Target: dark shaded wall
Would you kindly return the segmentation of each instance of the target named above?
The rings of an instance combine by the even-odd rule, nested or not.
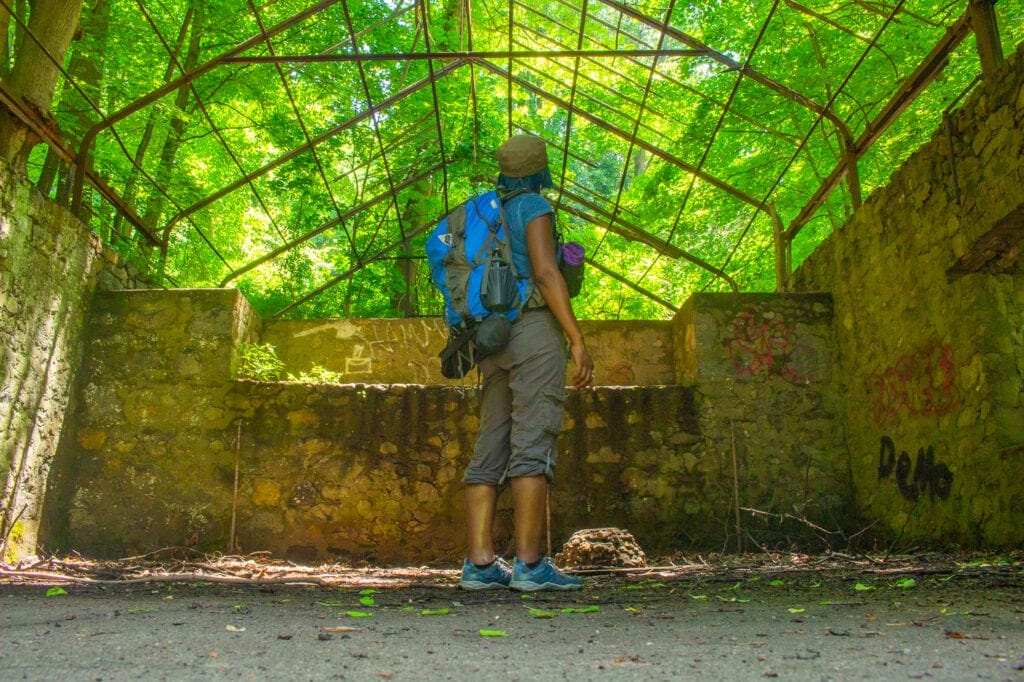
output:
[[[997,78],[980,86],[951,117],[949,130],[941,130],[894,174],[888,186],[875,192],[842,229],[834,234],[795,272],[793,289],[832,291],[835,305],[835,333],[843,368],[841,401],[859,512],[907,543],[979,546],[1014,546],[1024,540],[1024,506],[1020,505],[1024,472],[1024,284],[1019,263],[1024,215],[1024,54],[1020,50]]]
[[[34,552],[43,501],[43,488],[59,440],[76,369],[81,358],[83,323],[94,290],[124,287],[138,280],[115,253],[104,248],[99,240],[66,211],[37,194],[25,180],[4,171],[0,172],[0,375],[0,536],[8,561]]]

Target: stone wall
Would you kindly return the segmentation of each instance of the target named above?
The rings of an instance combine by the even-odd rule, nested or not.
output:
[[[255,383],[231,378],[238,344],[271,338],[242,297],[233,290],[112,292],[97,296],[80,381],[79,412],[67,431],[49,489],[44,546],[102,556],[123,556],[166,546],[190,545],[206,551],[265,550],[297,560],[356,559],[389,563],[455,562],[463,550],[462,475],[478,429],[476,388],[439,385]],[[742,505],[743,531],[763,543],[820,542],[806,527],[779,522],[784,513],[800,513],[819,524],[837,524],[850,493],[841,464],[843,452],[820,394],[832,373],[827,297],[762,296],[750,298],[700,297],[694,307],[698,341],[695,385],[605,386],[569,393],[552,496],[552,540],[556,547],[578,528],[612,525],[629,528],[648,551],[665,554],[685,548],[719,548],[737,541],[736,514]],[[670,343],[674,326],[603,323],[591,343],[601,339],[639,350],[642,343]],[[746,365],[744,345],[759,338],[751,326],[778,319],[780,338],[796,343],[795,348],[774,348],[777,372]],[[509,499],[502,495],[497,530],[499,545],[511,538]],[[382,330],[356,324],[362,337],[391,338],[395,321],[379,321]],[[309,323],[310,327],[335,339],[342,322]],[[380,357],[400,357],[408,348],[393,340]],[[594,348],[597,357],[611,357],[622,348]],[[720,327],[709,336],[702,329],[709,322]],[[752,524],[750,508],[766,514]],[[810,508],[811,495],[822,503]]]
[[[136,548],[142,545],[123,541],[125,536],[148,537],[146,547],[158,547],[172,533],[174,545],[188,544],[188,534],[204,530],[217,506],[208,502],[232,491],[236,414],[226,402],[240,343],[256,340],[260,321],[234,290],[157,291],[131,290],[96,295],[87,330],[87,350],[80,365],[75,400],[74,422],[65,427],[59,455],[48,482],[44,532],[39,539],[45,546],[75,548],[78,544],[57,545],[50,539],[63,536],[68,528],[83,529],[93,538],[82,546]]]
[[[698,294],[691,297],[676,318],[678,383],[694,386],[698,428],[705,442],[705,456],[719,460],[719,474],[708,482],[721,488],[719,508],[731,509],[732,517],[716,519],[728,536],[738,536],[728,549],[751,548],[750,539],[763,542],[806,538],[808,529],[803,522],[813,519],[819,530],[812,545],[819,548],[845,546],[848,537],[860,527],[852,506],[852,479],[836,394],[839,369],[832,327],[832,300],[828,294]]]
[[[0,173],[0,354],[0,471],[3,495],[0,499],[0,545],[6,537],[8,557],[33,551],[39,521],[43,487],[61,431],[75,368],[80,360],[82,322],[95,287],[117,287],[133,278],[116,253],[104,249],[99,239],[63,209],[39,196],[24,179],[4,171]]]
[[[339,374],[345,383],[397,383],[462,385],[465,381],[444,379],[441,375],[438,354],[445,344],[447,333],[442,318],[419,318],[414,319],[372,320],[345,319],[294,321],[268,321],[264,323],[263,342],[274,346],[288,373],[298,376],[316,365]],[[602,369],[595,378],[596,385],[657,385],[673,383],[672,326],[670,322],[646,321],[580,321],[596,365]]]
[[[834,294],[837,342],[843,366],[842,401],[858,509],[904,542],[980,546],[1018,545],[1024,538],[1024,508],[1020,504],[1020,483],[1024,478],[1024,285],[1018,259],[1024,228],[1024,54],[1020,50],[997,78],[978,89],[952,117],[952,136],[943,131],[905,162],[887,187],[875,193],[841,231],[834,233],[800,268],[793,279],[796,290],[828,290]]]

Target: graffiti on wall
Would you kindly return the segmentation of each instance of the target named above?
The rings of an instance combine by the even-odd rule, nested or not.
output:
[[[778,313],[761,310],[759,306],[753,305],[733,318],[729,339],[724,343],[737,375],[745,377],[756,377],[779,376],[794,382],[805,379],[793,364],[793,354],[797,347],[795,329],[795,324],[787,324]]]
[[[947,499],[950,494],[954,475],[945,463],[936,463],[933,445],[918,450],[916,463],[905,450],[898,453],[894,441],[888,436],[882,436],[879,457],[878,478],[880,482],[894,477],[900,493],[908,501],[917,501],[923,493],[927,493],[930,499]]]
[[[434,347],[442,345],[445,332],[444,324],[434,320],[423,319],[402,324],[359,324],[344,320],[331,322],[295,332],[295,338],[310,337],[323,334],[333,337],[319,357],[320,362],[326,360],[333,366],[338,366],[342,376],[349,380],[384,374],[393,369],[397,359],[406,358],[406,371],[411,371],[411,378],[421,375],[424,383],[440,375],[439,364]]]
[[[955,384],[956,370],[951,346],[934,342],[926,344],[915,351],[901,356],[896,363],[879,372],[869,375],[867,381],[869,394],[872,398],[872,421],[881,428],[896,422],[901,415],[916,416],[948,414],[960,405],[960,394]]]

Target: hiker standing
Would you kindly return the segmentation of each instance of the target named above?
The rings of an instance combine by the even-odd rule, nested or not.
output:
[[[595,370],[570,302],[566,283],[557,264],[553,209],[539,191],[553,186],[544,140],[533,135],[516,135],[499,146],[497,192],[520,189],[528,190],[509,198],[505,206],[516,272],[531,279],[533,286],[522,313],[513,324],[509,343],[499,352],[479,361],[483,384],[480,408],[480,432],[465,477],[469,552],[463,567],[460,586],[467,589],[511,588],[520,591],[581,589],[582,579],[562,573],[540,550],[545,525],[547,492],[557,458],[556,441],[561,428],[566,394],[566,337],[574,366],[571,385],[578,389],[590,385]],[[492,530],[499,488],[509,484],[513,494],[516,556],[511,566],[494,552]]]

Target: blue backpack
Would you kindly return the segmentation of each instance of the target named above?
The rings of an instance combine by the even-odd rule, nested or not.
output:
[[[511,323],[517,318],[530,292],[530,279],[519,277],[514,264],[501,198],[497,191],[492,190],[467,200],[449,213],[427,237],[425,248],[433,283],[443,296],[445,321],[450,333],[449,343],[441,355],[443,375],[450,378],[463,377],[480,357],[500,349],[503,344],[494,342],[478,343],[477,334],[488,339],[506,337]],[[505,202],[523,191],[503,193]],[[480,332],[481,325],[490,318],[487,324],[485,333]]]

